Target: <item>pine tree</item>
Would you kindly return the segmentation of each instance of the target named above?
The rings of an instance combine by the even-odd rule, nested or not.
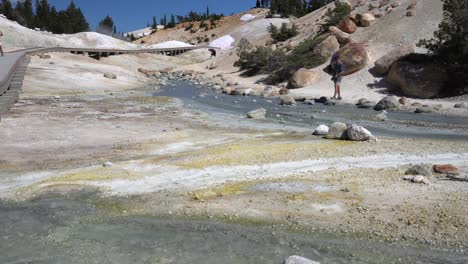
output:
[[[10,1],[8,0],[3,0],[1,5],[0,12],[1,13],[3,13],[8,19],[13,20],[15,19],[15,13],[12,5]]]
[[[51,15],[50,17],[51,9],[51,8],[47,0],[37,0],[36,3],[36,12],[35,23],[38,28],[45,30],[50,30],[51,20]]]
[[[34,28],[34,14],[32,0],[25,0],[23,4],[23,16],[25,20],[27,28]]]
[[[107,16],[102,20],[99,22],[98,27],[96,31],[103,34],[110,35],[112,34],[114,26],[114,22],[112,18],[109,15],[105,15]]]
[[[260,0],[257,0],[256,3],[256,8],[260,8],[261,6]]]
[[[153,17],[153,21],[152,28],[155,30],[157,30],[157,26],[158,26],[156,17],[154,15]]]
[[[169,24],[167,26],[168,28],[172,28],[176,26],[176,24],[175,17],[172,13],[171,16]]]

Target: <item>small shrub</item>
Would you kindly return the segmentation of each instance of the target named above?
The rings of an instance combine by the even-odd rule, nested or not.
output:
[[[328,10],[326,16],[328,17],[325,22],[326,23],[322,26],[322,30],[323,32],[328,31],[329,27],[338,25],[339,23],[350,16],[351,10],[350,6],[344,3],[340,2],[334,6],[336,7],[332,10]]]
[[[190,30],[191,31],[192,30],[194,25],[192,24],[194,23],[190,23],[186,28],[185,26],[185,31],[189,31]]]
[[[287,23],[283,23],[279,30],[275,25],[271,24],[268,28],[268,31],[270,34],[275,43],[285,41],[299,34],[298,33],[297,27],[294,23],[291,28],[287,28]]]

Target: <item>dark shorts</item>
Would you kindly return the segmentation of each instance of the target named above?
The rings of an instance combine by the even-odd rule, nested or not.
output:
[[[340,84],[342,80],[342,77],[337,77],[339,78],[335,78],[334,81],[335,84]]]

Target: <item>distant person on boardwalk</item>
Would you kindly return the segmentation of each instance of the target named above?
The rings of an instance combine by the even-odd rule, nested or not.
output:
[[[343,73],[344,75],[345,68],[344,64],[341,61],[339,53],[335,53],[332,58],[332,63],[331,61],[334,70],[334,74],[331,80],[334,81],[335,89],[334,96],[331,98],[340,100],[342,99],[341,94],[341,87],[340,87],[342,79]]]
[[[2,31],[0,31],[0,50],[1,56],[4,56],[2,46],[1,38],[3,35]]]
[[[210,58],[216,57],[216,50],[214,49],[209,49],[210,53],[211,53],[211,57]]]

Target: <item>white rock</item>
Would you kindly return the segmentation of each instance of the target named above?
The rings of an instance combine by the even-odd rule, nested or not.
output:
[[[326,135],[328,134],[330,129],[329,128],[329,127],[325,125],[321,125],[319,126],[314,130],[313,134],[316,135]]]
[[[265,116],[267,112],[266,109],[262,108],[261,108],[254,110],[247,113],[247,117],[253,119],[265,119]]]
[[[321,264],[318,262],[316,262],[306,258],[298,256],[291,256],[284,260],[283,264]]]
[[[104,167],[112,167],[113,165],[114,164],[108,161],[104,163],[103,166]]]

